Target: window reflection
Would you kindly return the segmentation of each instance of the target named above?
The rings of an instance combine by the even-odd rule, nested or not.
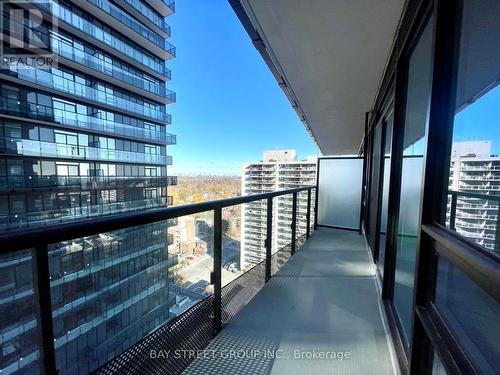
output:
[[[404,131],[404,149],[403,154],[399,216],[396,249],[396,266],[394,292],[394,304],[401,324],[404,344],[408,347],[411,333],[413,296],[416,252],[420,214],[420,207],[422,188],[423,158],[425,150],[427,114],[431,83],[433,24],[431,19],[422,34],[409,60]]]

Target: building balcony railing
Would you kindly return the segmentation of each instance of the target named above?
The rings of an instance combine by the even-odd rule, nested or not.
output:
[[[168,155],[162,155],[98,148],[55,143],[25,139],[9,138],[0,137],[0,153],[4,154],[43,157],[50,157],[75,160],[92,160],[113,161],[149,164],[172,165],[172,157]]]
[[[170,8],[172,12],[175,12],[175,0],[160,0],[169,8]]]
[[[166,98],[171,95],[170,91],[166,89],[164,83],[156,82],[146,78],[130,70],[123,69],[115,64],[110,64],[107,59],[102,59],[100,54],[93,55],[75,47],[67,42],[63,39],[57,39],[53,36],[52,41],[52,51],[61,57],[68,59],[84,66],[122,81],[144,90]],[[171,71],[165,68],[164,76],[171,80]]]
[[[176,144],[176,136],[163,132],[151,130],[144,128],[121,123],[106,118],[102,118],[72,111],[60,109],[40,104],[32,103],[2,96],[0,99],[0,107],[3,114],[24,118],[29,118],[43,121],[63,124],[69,126],[101,133],[152,140],[168,144]],[[167,113],[167,123],[171,123],[171,116]]]
[[[491,250],[500,251],[500,233],[499,229],[500,207],[500,195],[483,194],[474,192],[454,191],[448,191],[451,196],[451,200],[447,210],[448,224],[449,228],[456,231],[463,236],[481,245],[484,245],[484,240],[493,241],[495,242],[485,247]],[[496,223],[487,222],[485,217],[495,217]],[[468,210],[462,213],[461,210]]]
[[[476,175],[462,174],[460,177],[461,180],[466,181],[480,181],[484,182],[493,181],[500,181],[500,174],[499,176],[490,174],[484,175]]]
[[[459,186],[460,189],[467,190],[489,191],[500,191],[500,185],[493,185],[489,184],[479,185],[474,185],[462,183],[460,183]]]
[[[39,213],[40,222],[35,215],[20,214],[3,218],[4,228],[8,219],[11,229],[27,221],[36,228],[29,230],[10,230],[0,234],[0,259],[5,267],[0,269],[2,273],[21,264],[32,269],[33,281],[19,280],[3,288],[0,295],[3,304],[9,304],[11,312],[16,310],[17,321],[9,332],[9,339],[19,343],[2,362],[3,369],[39,372],[54,374],[60,371],[67,372],[70,367],[85,363],[85,372],[97,371],[104,373],[117,366],[124,358],[137,350],[147,340],[157,340],[159,335],[170,341],[168,349],[203,348],[256,293],[297,249],[296,244],[302,241],[295,232],[288,247],[271,255],[271,244],[268,240],[265,247],[254,246],[258,254],[247,253],[254,265],[233,281],[223,285],[222,248],[223,244],[222,213],[223,208],[265,199],[269,202],[280,195],[315,189],[313,186],[303,188],[180,206],[167,207],[123,213],[123,207],[115,207],[110,204],[67,209],[65,215],[56,212],[52,218],[48,212]],[[123,335],[113,318],[118,309],[125,308],[128,300],[121,303],[118,291],[128,292],[117,288],[104,299],[98,299],[86,276],[99,269],[102,274],[101,279],[121,283],[126,276],[124,257],[116,257],[124,250],[117,245],[131,236],[129,241],[146,241],[151,230],[155,247],[164,235],[165,244],[168,239],[166,230],[162,231],[161,226],[169,227],[177,217],[213,211],[213,267],[209,269],[211,277],[196,274],[192,282],[186,282],[186,267],[182,265],[179,257],[173,262],[168,260],[166,252],[147,247],[147,256],[152,268],[145,270],[152,277],[140,297],[148,299],[151,306],[167,311],[147,331],[135,332],[137,336]],[[85,306],[92,318],[92,306],[106,307],[105,302],[111,306],[104,321],[98,317],[88,321],[87,315],[81,313],[80,305]],[[190,298],[185,313],[168,315],[168,304],[174,304],[177,298]],[[195,341],[180,340],[177,345],[167,337],[172,334],[189,338],[188,332],[179,332],[177,327],[189,327],[197,332]],[[79,344],[77,363],[68,363],[60,353],[66,351],[77,339]],[[99,267],[102,262],[87,258],[97,251],[105,257],[117,258],[116,267],[107,259],[106,268]],[[65,287],[65,296],[69,294],[70,283],[75,296],[82,290],[86,290],[80,299],[64,304],[61,287]],[[175,363],[175,371],[186,368],[192,360],[181,359]],[[20,309],[23,303],[34,304],[36,313]],[[67,221],[70,216],[93,217],[89,220]],[[25,322],[32,322],[19,331],[14,327]],[[245,289],[244,300],[234,288]],[[92,334],[98,327],[106,327],[99,335]],[[114,208],[121,214],[101,216],[105,213],[114,213]],[[4,314],[0,318],[3,326],[8,317]],[[173,294],[156,294],[169,289]],[[167,278],[163,267],[170,267]],[[272,232],[273,223],[269,222],[267,228]],[[162,365],[164,370],[170,373],[170,367]],[[96,340],[85,340],[88,334]],[[126,266],[140,265],[132,261]],[[97,289],[97,293],[106,293],[104,289]],[[82,305],[84,299],[93,302]],[[50,225],[54,221],[58,221],[59,225]],[[131,364],[125,363],[128,372]],[[168,282],[172,286],[165,290]],[[59,276],[51,280],[51,275]],[[110,212],[103,212],[108,207]]]
[[[500,166],[494,165],[477,165],[475,166],[461,166],[460,170],[463,171],[500,171]]]
[[[88,0],[88,1],[107,13],[120,22],[129,28],[150,41],[159,47],[168,51],[171,47],[171,44],[165,41],[165,39],[140,23],[123,10],[107,0]],[[165,29],[170,33],[170,29],[169,27]]]
[[[23,81],[30,82],[61,92],[69,94],[76,97],[94,102],[95,104],[109,106],[137,115],[147,117],[157,121],[166,121],[168,115],[164,110],[166,104],[159,104],[149,107],[143,102],[136,102],[119,96],[119,91],[115,94],[112,90],[108,93],[106,86],[98,81],[94,83],[90,87],[90,81],[85,84],[76,82],[72,79],[64,78],[46,70],[36,69],[19,69],[19,71],[11,71],[10,73]],[[175,93],[170,92],[172,102],[175,98]],[[14,65],[10,69],[16,69]]]
[[[177,177],[173,176],[163,177],[135,176],[99,176],[95,177],[91,176],[61,176],[53,175],[47,176],[31,175],[25,176],[0,176],[0,191],[28,189],[51,189],[58,190],[58,188],[69,190],[74,189],[78,191],[86,191],[98,189],[110,189],[134,187],[163,187],[177,184]]]
[[[140,45],[132,42],[126,42],[94,23],[77,14],[67,7],[57,3],[48,3],[40,1],[34,2],[41,8],[48,12],[53,12],[60,20],[77,29],[87,35],[105,44],[124,55],[133,59],[147,67],[161,74],[164,74],[165,68],[165,64],[163,60],[154,58],[147,54]],[[175,47],[166,41],[163,49],[173,57],[175,56]]]
[[[164,198],[151,198],[132,201],[130,201],[89,204],[73,207],[60,207],[55,209],[32,212],[22,212],[12,213],[5,215],[0,215],[0,230],[5,231],[27,228],[41,227],[57,223],[62,223],[72,221],[99,217],[103,215],[107,215],[118,214],[131,211],[137,211],[167,206]]]
[[[171,27],[166,23],[164,19],[160,16],[148,6],[140,0],[124,0],[129,4],[146,17],[158,27],[166,33],[170,38],[171,34]]]

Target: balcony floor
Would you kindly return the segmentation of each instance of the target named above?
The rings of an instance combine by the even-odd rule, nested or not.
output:
[[[221,332],[207,347],[205,356],[197,359],[185,370],[185,374],[362,374],[396,374],[394,358],[379,299],[374,268],[370,260],[364,238],[355,232],[329,229],[318,229],[303,246],[254,298]],[[350,352],[351,359],[303,359],[295,357],[296,350],[302,353],[323,352]],[[268,355],[273,350],[279,358],[272,358]],[[237,358],[243,354],[248,358]]]

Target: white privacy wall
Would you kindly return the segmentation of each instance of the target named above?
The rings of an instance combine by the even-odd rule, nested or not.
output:
[[[363,165],[363,159],[359,158],[333,158],[329,159],[320,159],[318,172],[319,176],[318,217],[318,225],[323,225],[354,229],[359,229]]]

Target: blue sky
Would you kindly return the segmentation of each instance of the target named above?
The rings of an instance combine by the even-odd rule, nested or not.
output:
[[[264,149],[293,148],[297,150],[299,158],[317,154],[317,149],[267,67],[258,53],[226,0],[189,0],[176,2],[176,12],[166,20],[172,27],[173,37],[171,41],[177,48],[177,57],[167,63],[174,77],[168,87],[177,92],[177,103],[169,106],[168,110],[173,116],[173,123],[168,130],[178,136],[178,144],[169,148],[168,153],[174,157],[174,165],[169,168],[169,175],[192,174],[210,174],[239,175],[242,162],[261,160]],[[500,154],[500,85],[456,115],[453,139],[459,141],[476,139],[492,141],[492,154]]]
[[[455,119],[454,132],[453,137],[454,141],[479,140],[492,140],[492,154],[500,155],[500,85],[497,85],[494,89],[490,91],[456,115]]]
[[[178,144],[169,148],[168,153],[174,156],[173,166],[169,167],[169,174],[224,174],[239,175],[241,162],[261,160],[263,150],[273,148],[295,148],[300,158],[317,154],[317,149],[274,78],[258,53],[226,0],[190,0],[176,2],[176,13],[166,19],[172,28],[171,42],[177,47],[177,57],[167,63],[172,72],[172,82],[167,86],[177,93],[177,103],[168,106],[168,110],[173,116],[173,123],[167,130],[178,135]]]

